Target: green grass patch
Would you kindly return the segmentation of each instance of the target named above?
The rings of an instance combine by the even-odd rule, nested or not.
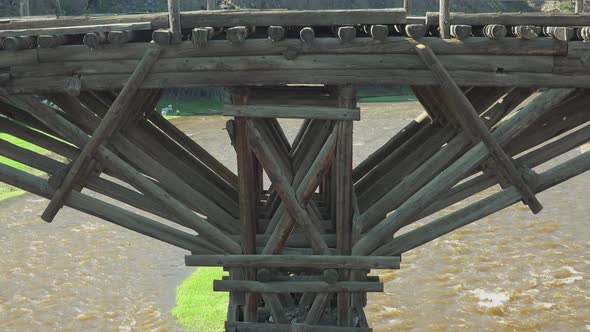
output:
[[[179,323],[184,327],[192,331],[205,332],[220,332],[224,330],[224,325],[227,315],[227,310],[229,299],[229,293],[219,292],[213,292],[213,280],[220,280],[225,275],[222,268],[198,268],[198,270],[194,273],[177,288],[176,301],[176,308],[171,311]]]
[[[386,96],[374,97],[360,98],[359,102],[364,103],[389,103],[400,102],[415,101],[417,100],[415,96],[413,95],[398,95],[394,96]]]
[[[204,98],[190,97],[192,98],[179,98],[163,97],[159,102],[156,109],[160,113],[164,107],[171,105],[174,111],[168,113],[168,117],[180,116],[203,115],[219,115],[223,109],[223,103],[220,101]],[[176,113],[176,109],[181,112],[178,114]]]
[[[43,148],[40,147],[18,138],[5,133],[0,133],[0,139],[1,139],[25,149],[41,154],[48,154],[49,152]],[[3,183],[0,183],[0,201],[10,198],[18,196],[24,194],[25,192],[19,189]],[[19,170],[37,175],[41,172],[35,172],[32,168],[28,166],[7,158],[0,156],[0,163],[15,168]]]

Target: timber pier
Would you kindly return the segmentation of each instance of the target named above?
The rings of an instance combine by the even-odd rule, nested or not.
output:
[[[0,22],[0,130],[53,152],[58,158],[41,155],[0,139],[0,155],[48,174],[47,180],[0,163],[0,180],[50,200],[41,218],[47,222],[59,221],[58,211],[65,205],[185,250],[187,266],[221,266],[230,274],[214,283],[214,290],[230,293],[226,331],[372,331],[364,313],[368,292],[383,292],[383,283],[369,273],[371,269],[400,269],[402,254],[521,201],[535,214],[542,212],[543,204],[535,195],[590,170],[590,152],[586,152],[538,174],[535,168],[590,141],[590,14],[583,13],[580,0],[575,14],[515,13],[450,13],[448,0],[440,0],[440,12],[412,17],[412,1],[405,0],[405,8],[361,10],[325,10],[313,11],[253,10],[180,12],[178,0],[170,0],[168,13],[86,17],[8,19]],[[164,89],[223,86],[232,97],[222,114],[227,117],[228,147],[236,151],[237,174],[154,110]],[[383,132],[390,140],[355,167],[352,159],[354,123],[363,119],[357,104],[357,85],[409,85],[426,111],[399,132]],[[414,223],[496,185],[499,190],[456,211],[415,228]],[[287,139],[279,119],[301,119],[301,126],[294,140]],[[115,205],[81,190],[90,190],[125,204]]]

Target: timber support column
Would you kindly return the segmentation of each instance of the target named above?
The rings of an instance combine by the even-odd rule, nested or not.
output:
[[[353,121],[349,120],[341,120],[336,123],[337,129],[337,146],[333,170],[333,183],[334,193],[332,197],[335,201],[333,205],[335,209],[333,214],[335,218],[337,245],[337,254],[345,256],[351,255],[352,245],[352,238],[353,196],[352,169],[353,157],[352,152]],[[351,293],[338,293],[338,324],[341,326],[351,326],[352,320],[352,310]],[[355,109],[357,105],[356,90],[352,85],[338,87],[339,108]],[[341,270],[339,279],[348,281],[351,277],[350,270]]]

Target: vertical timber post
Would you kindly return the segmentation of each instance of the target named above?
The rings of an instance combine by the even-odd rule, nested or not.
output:
[[[261,176],[260,167],[249,142],[249,136],[247,122],[247,118],[241,117],[235,117],[236,130],[235,145],[237,155],[237,159],[239,183],[239,197],[241,230],[240,231],[243,254],[250,255],[256,255],[256,224],[258,216],[258,200],[260,193],[260,180]],[[257,322],[258,318],[257,311],[258,295],[253,293],[245,293],[244,306],[244,321],[249,322]],[[248,103],[248,91],[239,89],[239,93],[232,96],[233,104],[243,105]],[[252,268],[245,268],[243,272],[243,280],[256,280],[256,269]]]
[[[180,0],[168,0],[169,22],[169,29],[171,33],[171,43],[174,44],[180,43],[182,40],[181,19],[180,10]]]
[[[440,0],[440,2],[439,25],[441,38],[445,39],[449,39],[450,37],[450,0]]]
[[[352,150],[353,121],[339,121],[336,123],[337,129],[337,147],[334,163],[333,184],[335,200],[335,216],[337,244],[337,254],[345,256],[351,255],[352,249],[352,229],[353,209],[352,198],[353,200],[352,165],[353,161]],[[351,326],[352,322],[352,297],[351,293],[343,293],[338,294],[337,300],[338,304],[338,326]],[[355,88],[351,85],[346,85],[338,88],[339,108],[356,108],[356,93]],[[340,280],[348,281],[351,277],[351,271],[342,270]]]
[[[575,5],[575,13],[582,13],[584,10],[584,0],[576,0]]]
[[[412,1],[414,0],[404,0],[404,8],[406,11],[406,15],[409,16],[411,15],[412,9]]]
[[[207,10],[216,10],[217,8],[216,4],[216,0],[207,0]]]

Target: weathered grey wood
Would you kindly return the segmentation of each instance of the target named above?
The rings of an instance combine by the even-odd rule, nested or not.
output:
[[[83,42],[88,48],[92,50],[96,49],[107,42],[107,34],[103,32],[91,32],[86,34],[83,38]]]
[[[1,44],[3,49],[9,51],[15,51],[25,49],[35,48],[36,44],[36,37],[23,37],[17,36],[19,37],[9,37],[3,38]]]
[[[115,30],[108,33],[107,39],[109,43],[116,45],[121,45],[130,42],[135,38],[136,38],[136,34],[135,31],[127,30],[121,30],[119,31]]]
[[[308,213],[298,200],[295,190],[291,187],[291,183],[287,180],[285,172],[274,158],[276,154],[268,144],[269,140],[264,138],[258,127],[250,120],[248,123],[250,143],[261,164],[267,172],[267,174],[273,183],[287,210],[294,220],[302,228],[312,247],[316,252],[321,253],[327,252],[328,248],[325,242],[321,236],[316,226],[312,224]]]
[[[268,29],[268,35],[269,39],[275,42],[278,42],[283,40],[286,36],[286,29],[282,26],[270,26]]]
[[[149,115],[150,120],[160,129],[188,151],[195,157],[230,185],[237,190],[238,184],[238,176],[230,170],[222,163],[213,156],[196,142],[189,137],[157,112],[154,112]]]
[[[560,41],[565,42],[569,41],[574,37],[575,33],[575,29],[571,27],[546,27],[545,29],[545,33],[549,36]]]
[[[491,25],[486,25],[483,30],[484,36],[494,40],[502,39],[502,38],[506,37],[508,31],[506,27],[506,26],[498,24],[489,24]]]
[[[245,332],[257,332],[261,331],[268,332],[291,332],[295,331],[316,332],[372,332],[373,330],[369,328],[340,327],[320,325],[295,324],[291,325],[281,324],[265,324],[259,323],[233,322],[228,321],[225,325],[226,331]]]
[[[419,55],[435,74],[438,82],[442,86],[447,88],[443,91],[447,94],[446,101],[457,115],[459,121],[464,129],[474,137],[482,140],[487,146],[496,162],[499,169],[517,189],[523,195],[523,200],[529,207],[534,214],[538,214],[543,208],[541,204],[536,198],[520,172],[515,167],[512,160],[495,140],[473,106],[461,91],[432,51],[424,45],[416,47]]]
[[[353,26],[343,26],[338,28],[337,33],[339,39],[344,43],[349,43],[353,41],[356,38],[357,32],[356,28]]]
[[[215,0],[207,0],[207,10],[216,10],[217,8],[217,1]]]
[[[78,158],[76,160],[61,186],[42,215],[42,219],[48,222],[51,222],[61,207],[64,199],[69,193],[75,183],[85,176],[88,166],[99,146],[105,143],[119,128],[120,121],[125,114],[126,107],[129,107],[141,83],[145,78],[149,72],[159,56],[160,50],[156,48],[152,48],[146,54],[144,58],[131,77],[123,90],[119,95],[109,110],[108,114],[94,133],[92,138],[85,146]]]
[[[579,13],[577,14],[584,12],[584,1],[582,0],[576,0],[575,3],[575,13]]]
[[[122,24],[86,25],[81,26],[59,27],[37,28],[27,28],[11,30],[6,30],[0,31],[0,38],[7,37],[23,37],[32,36],[30,37],[45,35],[73,35],[80,34],[101,33],[105,33],[113,31],[120,31],[127,30],[125,31],[142,30],[152,30],[152,25],[148,22],[136,22],[138,23]]]
[[[97,151],[96,155],[101,162],[108,165],[111,170],[119,174],[129,181],[129,183],[155,200],[160,201],[177,219],[182,225],[196,230],[201,234],[210,238],[209,240],[219,247],[224,249],[226,253],[240,253],[241,249],[239,245],[229,238],[215,227],[194,213],[181,203],[163,190],[150,180],[144,177],[125,162],[104,147],[100,146]],[[79,146],[87,146],[88,138],[83,132],[69,123],[53,112],[46,109],[46,106],[31,97],[15,97],[12,99],[17,99],[24,110],[31,114],[47,125],[55,130],[72,142]],[[143,162],[150,162],[150,158],[144,158]]]
[[[40,48],[52,48],[65,44],[69,41],[68,36],[64,35],[41,35],[37,37],[37,43]]]
[[[175,44],[182,41],[182,30],[180,8],[180,0],[168,0],[168,14],[169,28],[172,35],[171,38],[171,43]]]
[[[152,40],[153,40],[155,44],[163,46],[170,45],[172,41],[172,34],[170,30],[166,29],[157,29],[159,30],[154,30],[152,34]]]
[[[360,256],[305,256],[283,255],[245,255],[231,256],[227,255],[225,256],[186,256],[185,260],[186,266],[212,266],[235,267],[276,268],[295,268],[299,267],[325,269],[399,269],[400,265],[400,257],[380,257],[372,256],[368,257]]]
[[[262,296],[264,300],[265,304],[269,305],[273,320],[274,324],[289,324],[285,311],[285,309],[282,304],[277,294],[267,293],[263,293]]]
[[[271,56],[259,57],[251,56],[237,57],[160,59],[152,72],[173,76],[179,74],[199,73],[204,79],[213,76],[219,68],[223,68],[222,73],[246,74],[253,71],[261,72],[265,75],[288,77],[286,70],[298,73],[313,70],[330,71],[336,74],[339,70],[344,76],[350,71],[355,72],[361,70],[377,73],[376,69],[392,70],[414,70],[419,74],[427,67],[414,55],[387,55],[375,54],[362,56],[344,55],[300,55],[291,61],[282,56]],[[553,73],[555,57],[546,56],[464,55],[440,55],[441,62],[451,71],[483,71],[492,72],[499,71],[506,72]],[[58,66],[54,63],[46,63],[36,66],[20,65],[10,67],[10,73],[13,78],[28,78],[71,75],[84,75],[85,80],[98,73],[110,74],[131,74],[139,61],[131,60],[119,60],[114,63],[107,61],[62,62]],[[281,98],[254,98],[251,104],[294,106],[313,105],[322,107],[322,104],[335,104],[330,96],[309,93],[311,100],[297,100],[292,96],[284,102]],[[575,64],[576,59],[567,60],[560,58],[563,62],[558,62],[562,67],[566,66],[584,71],[582,64]],[[315,100],[321,105],[315,105]]]
[[[327,293],[350,292],[383,292],[383,284],[379,282],[341,282],[334,284],[330,284],[323,282],[280,282],[262,283],[254,281],[215,280],[213,289],[216,291],[244,292],[263,293],[298,293],[313,292],[318,293],[322,292]]]
[[[249,34],[249,28],[245,26],[238,26],[227,29],[226,34],[226,36],[227,40],[233,44],[240,44],[244,42],[248,36]]]
[[[426,36],[427,31],[428,33],[428,28],[426,25],[422,24],[409,24],[405,26],[405,30],[404,30],[407,36],[413,39],[420,39]]]
[[[389,35],[389,27],[386,25],[371,25],[370,28],[370,33],[374,40],[379,41],[386,41],[386,40]]]
[[[399,254],[415,248],[419,246],[451,232],[459,228],[481,219],[516,203],[520,200],[520,193],[513,187],[511,187],[479,201],[464,208],[407,233],[397,238],[375,251],[375,254]],[[534,188],[535,192],[540,192],[580,174],[590,170],[590,151],[583,154],[559,165],[541,174],[537,178],[537,183]]]
[[[308,172],[303,177],[297,176],[294,180],[293,184],[297,186],[297,190],[296,194],[301,203],[305,205],[308,203],[318,185],[322,175],[328,170],[335,152],[336,146],[336,131],[333,131],[331,135],[327,138],[325,143],[313,161]],[[296,220],[286,213],[280,219],[277,226],[272,231],[272,233],[263,251],[264,254],[275,254],[283,247],[289,234],[291,234],[293,228]]]
[[[450,20],[450,24],[462,24],[476,26],[480,26],[492,24],[496,24],[510,26],[522,25],[545,26],[586,26],[590,16],[589,14],[576,14],[576,15],[560,13],[531,12],[529,13],[451,13]],[[439,13],[431,12],[426,13],[426,25],[439,25]]]
[[[353,248],[353,255],[360,255],[369,254],[377,248],[380,242],[386,240],[394,233],[409,223],[413,216],[418,215],[420,211],[428,206],[441,194],[460,181],[464,174],[469,173],[485,160],[490,151],[481,142],[441,173],[432,181],[376,226],[358,241]],[[525,128],[565,99],[574,91],[570,89],[556,89],[543,93],[514,116],[509,119],[494,131],[494,137],[501,146],[512,140],[515,136],[522,132]]]
[[[360,108],[343,109],[339,108],[321,107],[304,107],[292,106],[270,105],[225,105],[223,115],[228,116],[259,118],[283,118],[306,119],[342,120],[351,120],[360,121]]]
[[[439,7],[439,28],[442,39],[450,39],[450,28],[451,24],[450,17],[450,0],[440,0]]]
[[[494,41],[484,37],[475,37],[464,41],[452,40],[447,40],[431,37],[418,41],[404,37],[397,37],[391,36],[384,42],[379,42],[369,38],[356,38],[351,45],[344,45],[336,38],[317,38],[312,48],[296,39],[287,39],[280,43],[275,43],[268,39],[248,39],[238,49],[225,40],[211,40],[207,49],[195,49],[192,42],[184,42],[180,44],[171,46],[163,52],[162,58],[181,58],[235,56],[281,55],[290,49],[299,54],[415,54],[415,46],[420,43],[430,46],[439,55],[459,54],[464,55],[568,55],[568,45],[552,39],[539,39],[532,41],[524,41],[517,38],[508,38]],[[0,62],[3,67],[12,63],[23,64],[34,64],[38,62],[98,61],[103,60],[127,60],[131,59],[140,60],[146,49],[150,47],[150,43],[130,43],[122,46],[107,45],[99,50],[92,52],[80,45],[69,45],[52,50],[24,50],[19,53],[19,57],[3,57]],[[33,59],[32,55],[39,55]],[[583,51],[584,47],[578,50]]]
[[[197,47],[203,47],[207,45],[211,35],[209,28],[194,28],[192,31],[192,38],[193,44]],[[210,28],[211,30],[214,28]]]
[[[305,27],[300,30],[300,39],[304,42],[309,44],[314,42],[315,38],[315,30],[311,27]]]
[[[451,36],[455,38],[460,40],[464,40],[471,37],[472,35],[472,26],[468,25],[452,25],[450,28],[450,32]]]
[[[328,293],[319,293],[315,298],[311,307],[305,319],[305,324],[310,325],[317,324],[320,320],[330,301],[332,294]]]
[[[406,15],[410,16],[412,13],[412,4],[413,0],[404,0],[404,8],[406,12]]]
[[[185,249],[196,252],[203,252],[198,240],[192,235],[169,226],[164,225],[139,215],[132,213],[121,208],[77,192],[72,192],[66,199],[65,204],[75,209],[95,216],[128,229]],[[46,181],[0,163],[0,181],[9,184],[45,198],[50,198],[53,193]]]
[[[513,26],[512,29],[513,34],[519,38],[530,40],[536,39],[540,34],[542,32],[542,28],[537,26],[523,25],[519,25],[517,26]]]

